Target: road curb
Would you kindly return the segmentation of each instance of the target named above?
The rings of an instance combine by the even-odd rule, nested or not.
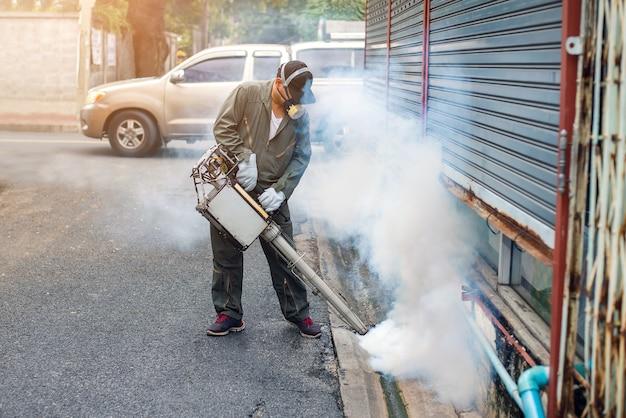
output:
[[[333,311],[329,309],[330,330],[338,364],[338,376],[344,416],[357,418],[368,417],[389,417],[386,399],[380,380],[380,375],[371,369],[368,363],[368,355],[359,345],[358,338]],[[341,285],[337,280],[338,275],[333,262],[322,263],[321,260],[332,260],[333,256],[322,234],[315,233],[319,230],[311,220],[301,225],[301,232],[315,242],[318,254],[318,267],[322,276],[334,289],[340,289]]]
[[[340,390],[344,408],[344,416],[349,417],[389,417],[384,393],[380,383],[380,375],[374,372],[367,363],[367,355],[359,345],[356,335],[346,329],[341,321],[331,311],[331,332],[339,367]]]

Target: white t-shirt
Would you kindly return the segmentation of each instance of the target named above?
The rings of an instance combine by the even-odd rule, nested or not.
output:
[[[281,123],[283,119],[282,117],[276,117],[273,111],[271,111],[271,120],[269,134],[269,140],[271,140],[276,134]]]

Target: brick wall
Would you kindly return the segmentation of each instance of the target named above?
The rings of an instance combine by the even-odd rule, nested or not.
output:
[[[2,51],[0,55],[0,118],[12,117],[17,120],[29,117],[71,119],[76,117],[77,75],[79,26],[77,13],[34,13],[0,12],[0,38],[2,42]]]

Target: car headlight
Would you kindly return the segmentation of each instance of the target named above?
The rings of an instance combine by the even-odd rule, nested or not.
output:
[[[88,93],[86,100],[86,104],[92,104],[96,103],[101,100],[103,99],[106,94],[105,92],[101,91],[92,91]]]

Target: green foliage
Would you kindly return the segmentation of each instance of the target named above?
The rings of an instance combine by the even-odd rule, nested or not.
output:
[[[194,27],[202,31],[203,17],[206,12],[206,18],[207,30],[209,37],[209,41],[213,38],[223,39],[227,37],[231,31],[230,22],[225,16],[225,10],[229,10],[232,0],[168,0],[166,7],[166,14],[165,18],[166,30],[180,35],[179,43],[179,47],[190,54]]]
[[[365,12],[365,4],[366,0],[310,0],[307,5],[306,14],[320,18],[343,20],[364,20]]]
[[[99,26],[109,32],[116,33],[121,33],[125,31],[129,28],[127,18],[128,0],[97,0],[93,10],[93,21],[96,26]]]
[[[254,2],[245,8],[239,8],[238,14],[233,13],[234,26],[231,38],[234,43],[278,43],[287,44],[304,40],[309,40],[314,38],[317,26],[317,19],[302,12],[306,7],[306,1],[300,0],[283,0],[285,1]]]
[[[319,19],[362,20],[364,15],[365,5],[365,0],[267,0],[263,1],[237,0],[236,7],[231,7],[228,12],[234,23],[230,39],[235,43],[255,42],[270,43],[288,43],[311,40],[315,39]]]
[[[202,0],[170,0],[166,3],[165,26],[167,31],[180,35],[179,48],[189,50],[192,43],[193,27],[200,24],[202,13]]]

